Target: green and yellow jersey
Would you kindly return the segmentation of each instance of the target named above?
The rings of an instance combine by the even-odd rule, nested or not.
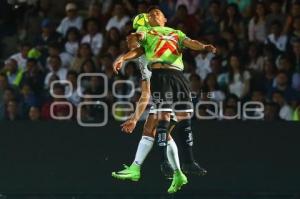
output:
[[[137,32],[143,34],[142,40],[140,43],[143,48],[144,48],[146,57],[149,62],[149,65],[159,62],[167,64],[173,66],[175,69],[182,70],[184,69],[182,58],[183,42],[187,37],[182,31],[173,29],[168,27],[159,27],[161,26],[153,27],[148,27],[142,26],[137,29]]]

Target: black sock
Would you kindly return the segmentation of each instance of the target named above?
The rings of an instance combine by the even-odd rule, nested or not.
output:
[[[177,123],[176,128],[177,134],[179,135],[181,143],[182,143],[183,159],[184,162],[187,163],[191,163],[195,161],[194,158],[193,149],[192,151],[193,143],[193,136],[191,128],[191,120],[189,119],[185,120],[183,120]]]
[[[157,135],[157,142],[159,150],[161,161],[162,162],[167,161],[167,147],[168,129],[170,122],[168,121],[159,121],[158,123],[156,137]]]

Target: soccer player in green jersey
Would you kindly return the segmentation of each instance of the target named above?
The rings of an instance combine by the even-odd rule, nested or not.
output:
[[[156,113],[153,107],[151,107],[148,117],[144,125],[143,131],[143,135],[138,145],[134,161],[129,167],[125,165],[125,169],[117,172],[113,172],[112,176],[118,179],[124,180],[128,180],[137,181],[140,179],[140,173],[141,167],[144,161],[151,149],[153,145],[155,138],[156,133],[157,119],[154,115]],[[126,122],[122,124],[122,131],[126,133],[132,133],[135,127],[137,122],[141,116],[149,102],[150,96],[150,85],[151,71],[147,68],[148,63],[144,54],[138,58],[138,64],[141,74],[142,79],[141,83],[141,87],[142,91],[141,96],[136,106],[136,110],[132,116]],[[168,142],[168,146],[167,151],[168,159],[171,165],[167,173],[164,173],[167,178],[171,178],[174,172],[177,173],[181,173],[180,162],[179,163],[178,150],[176,144],[169,134]],[[168,190],[169,193],[173,193],[177,191],[182,185],[181,180],[185,180],[185,178],[177,178],[176,183],[171,187]],[[127,42],[128,42],[129,49],[137,48],[137,43],[129,38]],[[140,14],[135,18],[134,22],[138,20],[135,19],[140,19],[138,22],[142,21],[141,20],[141,15],[143,17],[147,14]],[[173,114],[172,120],[176,123],[176,119]],[[144,26],[148,24],[141,23],[138,26]],[[170,126],[170,131],[174,128],[174,124]],[[203,169],[203,175],[207,172]],[[138,27],[134,24],[135,29],[139,28]]]
[[[129,167],[125,165],[125,169],[117,172],[113,172],[112,176],[118,179],[127,180],[138,181],[140,177],[140,173],[141,167],[145,159],[152,148],[155,138],[157,121],[155,117],[154,118],[155,111],[151,108],[143,129],[143,135],[138,145],[134,161]],[[144,111],[148,105],[150,98],[151,94],[150,89],[150,84],[151,72],[147,66],[148,63],[144,54],[137,59],[138,66],[141,74],[141,95],[136,105],[136,109],[132,116],[125,122],[121,125],[122,129],[122,132],[128,133],[132,133],[135,127],[137,122],[140,118]],[[173,173],[172,169],[176,170],[180,169],[180,165],[178,156],[178,152],[176,144],[170,135],[168,140],[169,147],[168,149],[169,161],[171,164],[168,173],[165,174],[165,177],[169,179],[171,178]],[[141,26],[148,26],[146,19],[147,15],[148,14],[144,13],[136,16],[133,22],[134,30]],[[137,43],[129,38],[127,41],[129,49],[137,48]]]
[[[167,163],[167,146],[168,128],[170,121],[170,114],[173,110],[176,114],[178,122],[175,129],[179,134],[183,143],[183,147],[185,167],[187,171],[191,171],[191,168],[197,168],[198,166],[194,159],[192,150],[193,144],[193,137],[191,127],[191,121],[190,117],[193,109],[191,101],[191,93],[187,81],[184,77],[182,71],[184,67],[182,59],[182,51],[184,47],[194,50],[205,50],[215,52],[216,50],[214,46],[210,45],[205,45],[195,40],[188,38],[183,32],[167,27],[165,27],[166,19],[163,14],[158,8],[154,7],[149,10],[149,23],[151,27],[146,27],[140,28],[137,32],[137,36],[142,48],[137,48],[133,50],[116,60],[114,64],[114,69],[116,72],[120,69],[123,62],[140,56],[144,52],[149,63],[151,71],[152,69],[151,86],[151,94],[155,105],[155,109],[158,113],[157,116],[159,121],[157,128],[158,140],[157,140],[161,157],[161,168]],[[175,173],[172,185],[177,177]]]

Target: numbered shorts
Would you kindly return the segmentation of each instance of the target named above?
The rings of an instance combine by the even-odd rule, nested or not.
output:
[[[193,112],[193,106],[192,102],[191,93],[188,82],[181,71],[172,69],[153,69],[151,79],[151,93],[153,102],[154,110],[158,112]]]

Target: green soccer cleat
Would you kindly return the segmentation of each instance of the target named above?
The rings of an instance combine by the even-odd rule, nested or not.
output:
[[[178,170],[174,172],[173,177],[172,183],[168,190],[168,193],[171,194],[176,192],[181,189],[182,186],[188,183],[187,177],[181,172],[183,171]]]
[[[138,181],[140,178],[140,166],[136,165],[137,164],[133,164],[129,167],[125,165],[124,164],[125,169],[117,172],[112,172],[112,177],[117,178],[115,179],[125,180]]]

